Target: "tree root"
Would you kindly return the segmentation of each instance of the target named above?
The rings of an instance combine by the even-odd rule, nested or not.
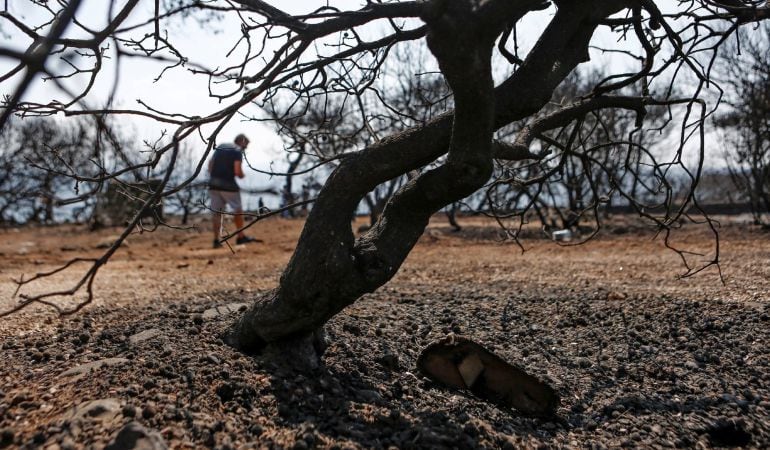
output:
[[[273,342],[250,342],[246,345],[238,339],[239,334],[237,328],[233,326],[225,335],[223,339],[226,344],[246,354],[258,356],[263,359],[268,360],[278,366],[292,371],[303,372],[313,371],[322,365],[321,358],[327,347],[326,334],[322,328],[307,334],[292,336]]]

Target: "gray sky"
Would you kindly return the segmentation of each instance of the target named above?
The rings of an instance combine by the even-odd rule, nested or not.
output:
[[[156,81],[164,66],[155,61],[137,58],[123,58],[115,101],[113,108],[143,109],[136,101],[141,99],[153,108],[167,112],[181,112],[188,115],[206,116],[224,106],[209,96],[209,87],[220,93],[226,91],[226,86],[210,86],[206,77],[192,75],[184,66],[167,70],[161,79]],[[241,34],[239,22],[229,14],[222,20],[201,24],[193,20],[164,22],[161,29],[183,54],[190,57],[190,62],[210,68],[226,67],[245,53],[243,45],[237,47],[228,55]],[[274,168],[280,169],[282,164],[282,143],[270,129],[259,123],[236,120],[227,124],[220,135],[220,140],[229,140],[238,133],[245,132],[253,141],[247,155],[252,164],[268,170],[271,161],[276,161]],[[357,8],[363,3],[359,0],[333,1],[317,1],[286,0],[270,2],[292,14],[307,13],[327,3],[340,8]],[[529,16],[519,29],[522,51],[526,52],[546,25],[554,10],[550,9]],[[84,0],[76,18],[97,30],[105,23],[108,2],[101,0]],[[109,60],[104,74],[98,78],[96,84],[86,100],[90,107],[103,107],[107,97],[114,84],[114,66]],[[125,124],[139,140],[155,141],[163,130],[174,131],[165,125],[146,120],[125,116]],[[68,100],[52,83],[35,80],[24,100],[46,102],[54,98]],[[0,45],[24,51],[31,41],[20,33],[11,31],[13,27],[1,20]],[[39,9],[28,0],[11,0],[8,9],[33,23],[41,23],[47,18],[35,14]],[[153,15],[154,0],[141,0],[139,8],[129,17],[126,24],[137,24],[149,20]],[[629,65],[621,59],[594,51],[592,55],[592,62],[595,66],[615,69]],[[21,77],[17,76],[0,85],[0,95],[10,95]],[[262,186],[269,182],[267,177],[249,173],[248,186]],[[82,74],[66,81],[68,87],[75,90],[85,84],[88,79]],[[594,40],[595,44],[612,44],[616,38],[607,34],[598,34]],[[64,70],[67,66],[59,60],[50,59],[47,67]],[[361,29],[362,34],[379,35],[380,26],[371,26]],[[12,61],[0,57],[0,73],[13,67]],[[84,32],[69,28],[67,37],[89,37]],[[255,105],[241,110],[248,115],[259,115],[260,111]],[[137,36],[152,32],[152,27],[148,26],[131,34]],[[199,138],[193,144],[201,153],[205,146]],[[248,68],[256,71],[257,61]],[[89,62],[81,58],[80,63],[85,65]],[[629,43],[629,47],[634,48],[636,43]]]

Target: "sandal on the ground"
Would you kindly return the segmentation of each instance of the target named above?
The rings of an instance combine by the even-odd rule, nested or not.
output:
[[[546,417],[554,415],[559,403],[559,397],[551,387],[537,378],[506,362],[480,345],[468,339],[453,335],[431,344],[423,350],[418,360],[417,365],[425,375],[440,383],[450,387],[469,390],[479,397],[503,406],[511,407],[528,416]]]

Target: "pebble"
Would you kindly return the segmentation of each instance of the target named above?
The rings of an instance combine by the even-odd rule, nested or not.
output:
[[[10,428],[3,428],[0,432],[0,448],[9,447],[14,441],[15,436],[14,431]]]
[[[105,399],[100,399],[84,402],[69,410],[65,417],[70,420],[76,419],[80,419],[104,421],[110,421],[116,417],[121,410],[120,404],[120,400],[116,398],[107,398]]]
[[[150,404],[148,404],[143,407],[142,412],[142,416],[143,418],[148,420],[152,418],[156,415],[157,411],[154,405]]]
[[[117,358],[108,358],[87,363],[76,366],[61,373],[61,377],[73,377],[74,379],[78,379],[105,366],[114,366],[128,363],[131,361],[125,358],[115,357]]]
[[[386,353],[378,359],[381,365],[391,370],[399,370],[399,359],[397,354],[393,353]]]
[[[63,450],[74,450],[77,448],[74,440],[69,436],[64,436],[60,442],[60,449]]]
[[[231,303],[224,305],[218,306],[205,310],[200,317],[201,317],[201,324],[203,320],[211,320],[219,316],[232,314],[239,311],[243,308],[245,308],[249,305],[246,303]]]
[[[11,398],[10,402],[10,406],[16,406],[22,403],[31,399],[31,398],[28,394],[24,393],[18,393]]]
[[[153,339],[161,334],[161,330],[156,328],[152,328],[140,332],[130,336],[128,339],[130,345],[134,346],[149,340]]]
[[[125,417],[129,418],[133,418],[135,417],[137,413],[136,408],[132,405],[125,405],[121,410],[122,415]]]
[[[365,389],[357,391],[357,396],[363,400],[364,402],[372,404],[381,402],[383,399],[379,392],[371,390]]]

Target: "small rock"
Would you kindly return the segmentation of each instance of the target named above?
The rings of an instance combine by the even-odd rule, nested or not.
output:
[[[31,397],[24,393],[18,393],[11,398],[10,403],[11,406],[16,406],[26,401],[31,399]]]
[[[264,432],[263,427],[258,424],[253,424],[248,427],[248,430],[249,434],[254,435],[252,436],[258,437]]]
[[[82,331],[84,332],[79,333],[78,338],[77,338],[80,344],[85,344],[89,342],[91,337],[89,333],[86,331]]]
[[[698,364],[694,361],[687,361],[686,363],[685,361],[684,367],[690,370],[698,370],[699,368]]]
[[[32,437],[32,442],[38,446],[38,447],[45,442],[46,438],[46,437],[45,433],[39,431],[35,433],[34,433]]]
[[[118,432],[112,442],[105,447],[105,450],[166,450],[168,447],[161,435],[153,431],[149,431],[137,422],[130,422]]]
[[[69,436],[66,436],[61,440],[60,445],[60,449],[63,450],[74,450],[76,449],[76,445],[73,439]]]
[[[130,345],[137,345],[145,341],[152,339],[161,334],[160,330],[155,328],[151,328],[135,334],[128,338]]]
[[[367,389],[358,391],[358,397],[367,403],[376,403],[382,401],[382,397],[377,391],[371,390],[365,390]]]
[[[355,336],[361,336],[362,333],[361,328],[354,324],[346,323],[342,326],[343,331],[347,332]]]
[[[592,366],[592,362],[587,358],[577,358],[576,362],[579,367],[582,368],[589,368]]]
[[[378,362],[384,367],[393,370],[399,370],[399,359],[397,355],[392,353],[387,353],[378,358]]]
[[[67,370],[60,375],[63,377],[74,377],[74,380],[80,379],[89,373],[97,370],[105,366],[110,366],[124,364],[130,362],[130,360],[123,358],[109,358],[82,364]]]
[[[734,403],[737,401],[737,397],[731,394],[724,393],[719,397],[724,401],[728,403]]]
[[[5,428],[0,431],[0,448],[8,447],[13,444],[15,435],[13,430],[9,428]]]
[[[76,419],[86,419],[104,421],[109,421],[115,418],[121,409],[118,398],[108,398],[84,402],[73,408],[64,417],[69,420]]]
[[[148,420],[155,416],[157,411],[153,404],[146,404],[142,410],[142,416],[143,418]]]
[[[128,418],[132,418],[136,416],[136,409],[134,406],[130,405],[126,405],[122,408],[121,412],[123,416]]]
[[[209,320],[219,316],[237,312],[243,307],[247,307],[249,305],[245,303],[232,303],[224,305],[218,306],[204,311],[201,317],[204,320]]]

